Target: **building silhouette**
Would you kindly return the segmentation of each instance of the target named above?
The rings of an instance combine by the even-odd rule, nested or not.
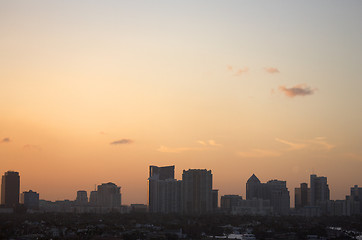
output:
[[[310,176],[310,204],[313,206],[319,205],[324,203],[329,200],[330,200],[330,194],[329,187],[327,183],[327,177],[322,177],[324,176],[318,177],[317,175],[313,174],[311,175]]]
[[[308,184],[306,183],[301,183],[299,188],[295,188],[295,208],[298,209],[305,207],[310,205],[310,188],[308,188]]]
[[[271,180],[266,183],[261,183],[259,179],[253,174],[248,180],[246,184],[246,200],[260,199],[265,200],[269,200],[274,213],[278,215],[285,215],[289,214],[290,206],[290,199],[289,192],[286,186],[286,181],[275,180]]]
[[[1,204],[6,206],[7,207],[14,207],[19,204],[20,184],[20,177],[18,172],[12,171],[8,171],[2,176],[1,193]]]
[[[189,169],[188,171],[184,170],[182,176],[182,201],[183,213],[188,214],[201,214],[208,213],[212,211],[212,175],[211,170],[202,169]]]
[[[20,202],[28,209],[34,210],[38,210],[39,208],[39,193],[35,192],[31,190],[30,191],[26,191],[21,194],[21,200]]]
[[[120,187],[113,183],[109,182],[110,183],[104,183],[100,185],[97,186],[97,207],[99,207],[101,212],[120,211],[121,203],[121,198]]]
[[[76,204],[79,205],[83,205],[83,206],[88,204],[88,199],[87,192],[83,190],[79,190],[81,191],[77,191]]]
[[[218,209],[218,191],[220,190],[216,189],[213,189],[212,192],[212,208],[213,212],[216,212]]]
[[[221,196],[221,201],[220,199],[221,205],[221,210],[226,213],[231,213],[231,212],[234,206],[235,207],[239,206],[241,201],[242,201],[242,196],[238,195],[225,195]]]
[[[148,187],[148,200],[149,212],[156,213],[177,213],[181,212],[181,191],[182,181],[179,181],[174,178],[174,172],[175,166],[166,166],[164,167],[150,166],[149,170]]]

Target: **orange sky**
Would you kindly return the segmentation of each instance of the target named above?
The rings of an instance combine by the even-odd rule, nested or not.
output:
[[[148,165],[176,165],[176,178],[181,179],[182,170],[192,168],[212,169],[214,177],[214,187],[220,190],[219,194],[239,194],[245,196],[245,182],[254,173],[264,182],[273,179],[286,180],[293,199],[295,186],[308,181],[311,173],[328,177],[332,199],[343,199],[353,184],[362,185],[360,174],[362,167],[362,103],[360,99],[362,84],[360,71],[362,32],[361,3],[356,1],[348,4],[336,1],[313,3],[274,1],[252,2],[185,1],[176,3],[161,1],[157,3],[112,1],[106,3],[97,1],[30,2],[17,0],[0,2],[0,172],[15,170],[21,173],[21,191],[32,189],[39,192],[42,199],[74,199],[78,190],[93,190],[95,185],[111,181],[122,187],[123,203],[146,203]]]

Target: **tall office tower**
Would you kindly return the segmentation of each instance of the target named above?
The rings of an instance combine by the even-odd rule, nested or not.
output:
[[[256,198],[257,199],[263,199],[263,195],[264,193],[263,189],[263,185],[257,177],[256,177],[254,173],[248,180],[246,184],[246,199],[249,200]]]
[[[354,207],[357,209],[353,212],[356,214],[362,214],[362,188],[357,185],[353,186],[355,187],[351,187],[351,194],[350,192],[351,197],[350,197],[353,201],[357,202],[357,206],[360,206],[358,207]]]
[[[11,171],[7,171],[2,177],[1,192],[1,204],[5,205],[7,207],[13,207],[19,204],[20,183],[20,177],[18,172]]]
[[[183,212],[187,214],[199,214],[208,213],[212,211],[212,175],[211,170],[192,169],[185,171],[184,169],[182,177],[182,195],[183,199],[182,204],[183,208]]]
[[[120,208],[121,204],[121,198],[120,187],[113,183],[109,182],[110,183],[103,183],[102,185],[98,185],[97,190],[97,206],[104,208],[108,210]]]
[[[310,203],[313,207],[314,206],[327,201],[330,200],[330,194],[329,187],[327,183],[327,177],[317,177],[317,176],[313,174],[311,175],[310,176]]]
[[[306,183],[301,183],[300,186],[300,188],[295,188],[295,208],[297,209],[302,208],[306,206],[310,205],[309,198],[310,200],[310,188],[308,188],[308,184]]]
[[[87,192],[83,190],[79,190],[81,191],[77,191],[76,204],[79,205],[87,205],[88,203],[88,199]]]
[[[221,196],[221,210],[224,212],[230,213],[231,212],[233,207],[235,207],[239,206],[241,201],[242,201],[242,196],[236,195],[223,195],[225,196]]]
[[[97,191],[91,191],[90,194],[89,202],[91,206],[96,206],[97,204]]]
[[[289,192],[286,186],[286,181],[273,180],[269,180],[265,185],[266,193],[267,197],[262,199],[266,200],[270,200],[270,203],[273,208],[273,210],[276,214],[283,215],[288,215],[290,210],[290,197]]]
[[[35,192],[31,190],[27,192],[26,191],[21,194],[21,200],[20,202],[25,205],[27,209],[38,210],[39,208],[39,193]]]
[[[149,167],[148,190],[148,199],[149,211],[155,213],[171,213],[180,212],[181,208],[181,181],[177,181],[174,177],[174,172],[175,166],[167,166],[163,167],[151,166]]]
[[[216,189],[213,189],[212,192],[212,208],[214,212],[218,210],[218,191],[220,190]]]

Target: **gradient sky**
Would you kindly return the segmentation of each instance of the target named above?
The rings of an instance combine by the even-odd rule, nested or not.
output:
[[[245,196],[245,183],[254,172],[263,182],[273,179],[286,180],[292,200],[295,188],[302,182],[308,182],[311,173],[328,177],[332,199],[343,199],[353,184],[362,185],[362,103],[361,99],[362,79],[362,1],[205,1],[69,1],[34,1],[0,0],[0,172],[15,170],[21,173],[21,190],[34,190],[40,192],[40,198],[49,200],[74,199],[78,190],[93,190],[95,185],[111,181],[121,186],[123,204],[147,202],[148,165],[176,165],[176,178],[181,179],[182,169],[197,168],[212,169],[214,186],[220,190],[219,194],[239,194]]]

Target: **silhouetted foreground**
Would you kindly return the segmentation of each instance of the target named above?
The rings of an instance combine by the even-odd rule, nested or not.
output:
[[[259,217],[243,216],[213,215],[191,216],[144,214],[121,214],[115,213],[103,215],[93,214],[75,214],[44,213],[40,214],[0,214],[0,239],[126,239],[213,239],[233,233],[250,233],[255,235],[255,239],[353,239],[362,234],[362,217],[321,217],[315,218],[293,217]]]

